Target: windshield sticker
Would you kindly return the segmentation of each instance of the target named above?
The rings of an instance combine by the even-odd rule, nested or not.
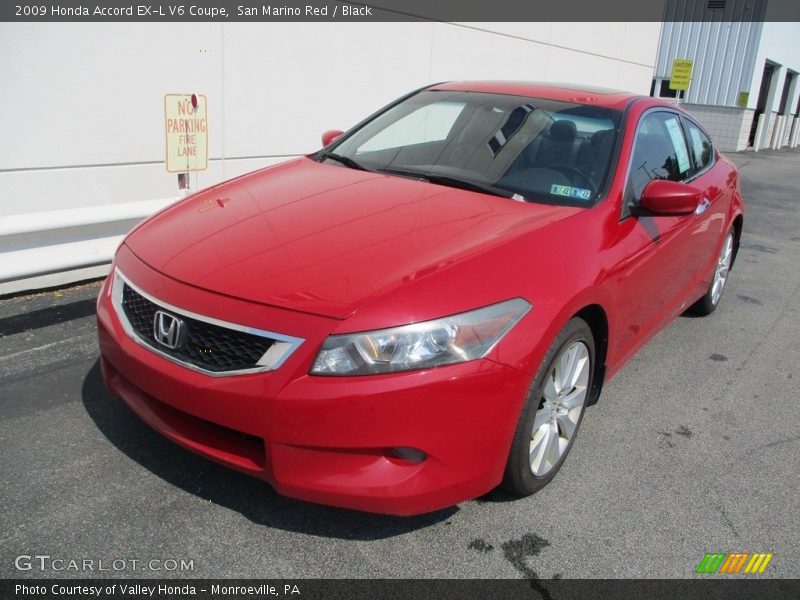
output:
[[[672,118],[665,121],[673,146],[675,150],[678,164],[679,172],[683,173],[689,170],[689,159],[685,140],[679,124],[677,118]]]
[[[564,196],[586,200],[590,199],[592,190],[580,188],[562,185],[552,184],[550,193],[554,195]]]

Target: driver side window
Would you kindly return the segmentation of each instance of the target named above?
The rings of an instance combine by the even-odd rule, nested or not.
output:
[[[654,179],[665,179],[673,181],[683,181],[691,175],[692,167],[684,134],[677,114],[665,111],[648,114],[640,123],[636,133],[628,180],[626,186],[622,218],[629,216],[632,208],[638,205],[643,191],[647,184]]]

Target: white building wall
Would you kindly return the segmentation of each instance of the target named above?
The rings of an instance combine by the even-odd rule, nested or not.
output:
[[[756,108],[764,65],[768,61],[776,65],[765,111],[765,121],[759,146],[763,148],[771,145],[773,132],[775,128],[777,115],[781,108],[780,104],[786,76],[789,70],[800,74],[800,23],[792,22],[766,22],[763,26],[763,30],[756,60],[754,73],[750,90],[749,107]],[[789,97],[788,105],[789,109],[788,114],[796,114],[800,87],[795,83]],[[769,8],[766,16],[769,18]]]
[[[170,92],[201,92],[208,96],[210,169],[197,175],[193,185],[203,186],[288,157],[317,150],[322,130],[347,127],[409,90],[434,82],[452,79],[512,79],[576,82],[622,88],[647,94],[656,51],[658,23],[552,24],[495,23],[462,25],[425,23],[179,24],[26,24],[0,25],[0,126],[4,141],[0,146],[0,217],[59,208],[110,204],[170,196],[177,192],[176,176],[164,170],[163,94]],[[586,25],[586,36],[575,35],[574,28]]]
[[[787,69],[796,72],[800,73],[800,23],[784,22],[768,22],[763,24],[763,31],[757,55],[756,64],[752,83],[750,87],[749,108],[755,108],[765,61],[769,61],[782,67],[773,75],[777,81],[776,92],[773,97],[772,103],[767,107],[766,111],[778,111],[781,94]],[[793,112],[796,108],[798,99],[798,89],[796,85],[790,102]]]

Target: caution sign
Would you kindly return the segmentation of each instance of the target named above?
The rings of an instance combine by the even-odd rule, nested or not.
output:
[[[675,59],[673,63],[671,75],[670,77],[669,88],[673,90],[687,90],[692,76],[693,61],[689,59]]]
[[[192,94],[168,94],[164,96],[166,144],[166,168],[168,172],[185,172],[206,170],[208,162],[208,135],[207,100],[204,95]]]

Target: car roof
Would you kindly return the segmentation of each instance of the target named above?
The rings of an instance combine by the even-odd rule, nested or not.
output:
[[[629,92],[605,88],[584,86],[570,83],[553,83],[510,81],[452,81],[431,86],[427,89],[433,90],[450,91],[482,92],[509,95],[516,95],[593,105],[617,109],[624,109],[631,100],[638,98],[649,98]]]

